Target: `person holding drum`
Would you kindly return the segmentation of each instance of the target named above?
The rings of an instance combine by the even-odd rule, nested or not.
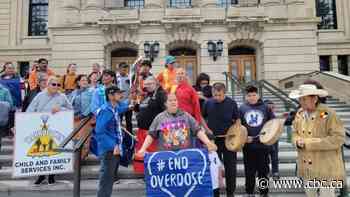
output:
[[[273,113],[263,101],[259,98],[258,93],[258,89],[254,86],[250,85],[245,88],[246,94],[246,103],[240,106],[239,111],[241,121],[243,126],[247,127],[248,133],[248,138],[246,143],[243,149],[244,165],[246,182],[245,183],[245,189],[248,196],[254,196],[255,184],[256,173],[258,173],[259,180],[268,180],[269,168],[269,159],[268,155],[269,153],[270,147],[262,143],[259,138],[262,129],[266,122],[270,120],[275,118]],[[259,188],[260,196],[268,196],[268,188]]]
[[[342,158],[342,152],[341,148],[345,140],[345,130],[343,124],[336,114],[335,111],[322,104],[320,98],[328,96],[327,90],[318,89],[316,85],[308,84],[302,84],[298,89],[291,92],[289,98],[298,99],[301,107],[296,114],[293,124],[293,129],[292,142],[296,145],[298,153],[297,163],[298,167],[298,176],[302,178],[307,186],[309,186],[310,181],[322,181],[326,180],[326,184],[319,188],[308,188],[305,190],[307,197],[336,197],[335,188],[325,188],[333,181],[343,181],[344,185],[345,171],[344,164]]]
[[[215,83],[212,88],[214,97],[210,99],[204,104],[203,111],[204,116],[208,122],[208,126],[215,136],[215,143],[218,148],[217,152],[220,159],[224,163],[226,182],[226,193],[228,197],[233,197],[236,186],[236,162],[237,158],[236,153],[227,149],[225,145],[225,138],[228,130],[236,121],[239,117],[237,103],[230,98],[225,96],[226,90],[226,86],[222,83]],[[219,190],[217,190],[213,193],[215,197],[220,195]]]

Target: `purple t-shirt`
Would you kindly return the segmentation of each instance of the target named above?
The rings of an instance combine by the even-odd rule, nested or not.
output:
[[[158,139],[158,146],[159,150],[178,150],[182,149],[193,148],[194,146],[193,142],[198,132],[201,128],[193,117],[189,113],[185,112],[179,110],[176,114],[171,114],[166,111],[159,114],[154,120],[151,125],[149,129],[149,133],[153,138]]]

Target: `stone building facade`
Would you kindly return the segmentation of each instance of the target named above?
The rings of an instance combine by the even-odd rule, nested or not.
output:
[[[192,81],[201,72],[209,73],[213,81],[224,81],[223,71],[233,72],[240,80],[265,79],[274,82],[297,73],[311,72],[320,69],[320,60],[323,70],[343,71],[349,73],[349,69],[345,67],[350,65],[350,0],[202,0],[88,0],[0,0],[0,62],[13,61],[22,73],[40,57],[47,58],[51,67],[58,73],[63,73],[67,65],[73,62],[78,64],[80,74],[91,71],[91,65],[96,62],[114,69],[119,62],[124,61],[131,63],[139,56],[153,56],[153,72],[157,73],[163,66],[163,57],[168,54],[177,56],[179,65],[186,67]],[[321,19],[326,25],[320,28]],[[317,17],[321,9],[322,18]]]

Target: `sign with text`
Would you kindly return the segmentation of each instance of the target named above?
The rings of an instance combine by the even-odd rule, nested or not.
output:
[[[67,111],[65,112],[59,112],[55,114],[47,113],[16,113],[15,122],[15,147],[13,163],[13,177],[23,177],[64,173],[69,173],[73,172],[73,153],[61,153],[54,150],[73,130],[73,111]],[[72,148],[72,142],[65,147]]]
[[[198,149],[184,149],[186,150],[174,151],[162,151],[148,154],[147,152],[144,159],[145,163],[145,170],[146,190],[147,196],[158,197],[195,197],[199,196],[204,197],[212,197],[213,195],[209,164],[208,153],[206,150]]]

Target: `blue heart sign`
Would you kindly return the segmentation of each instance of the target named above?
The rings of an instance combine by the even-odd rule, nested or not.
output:
[[[164,151],[147,154],[146,153],[144,161],[145,169],[146,191],[147,196],[154,197],[212,197],[213,195],[209,163],[208,152],[203,149],[184,149],[186,150],[174,151]]]

